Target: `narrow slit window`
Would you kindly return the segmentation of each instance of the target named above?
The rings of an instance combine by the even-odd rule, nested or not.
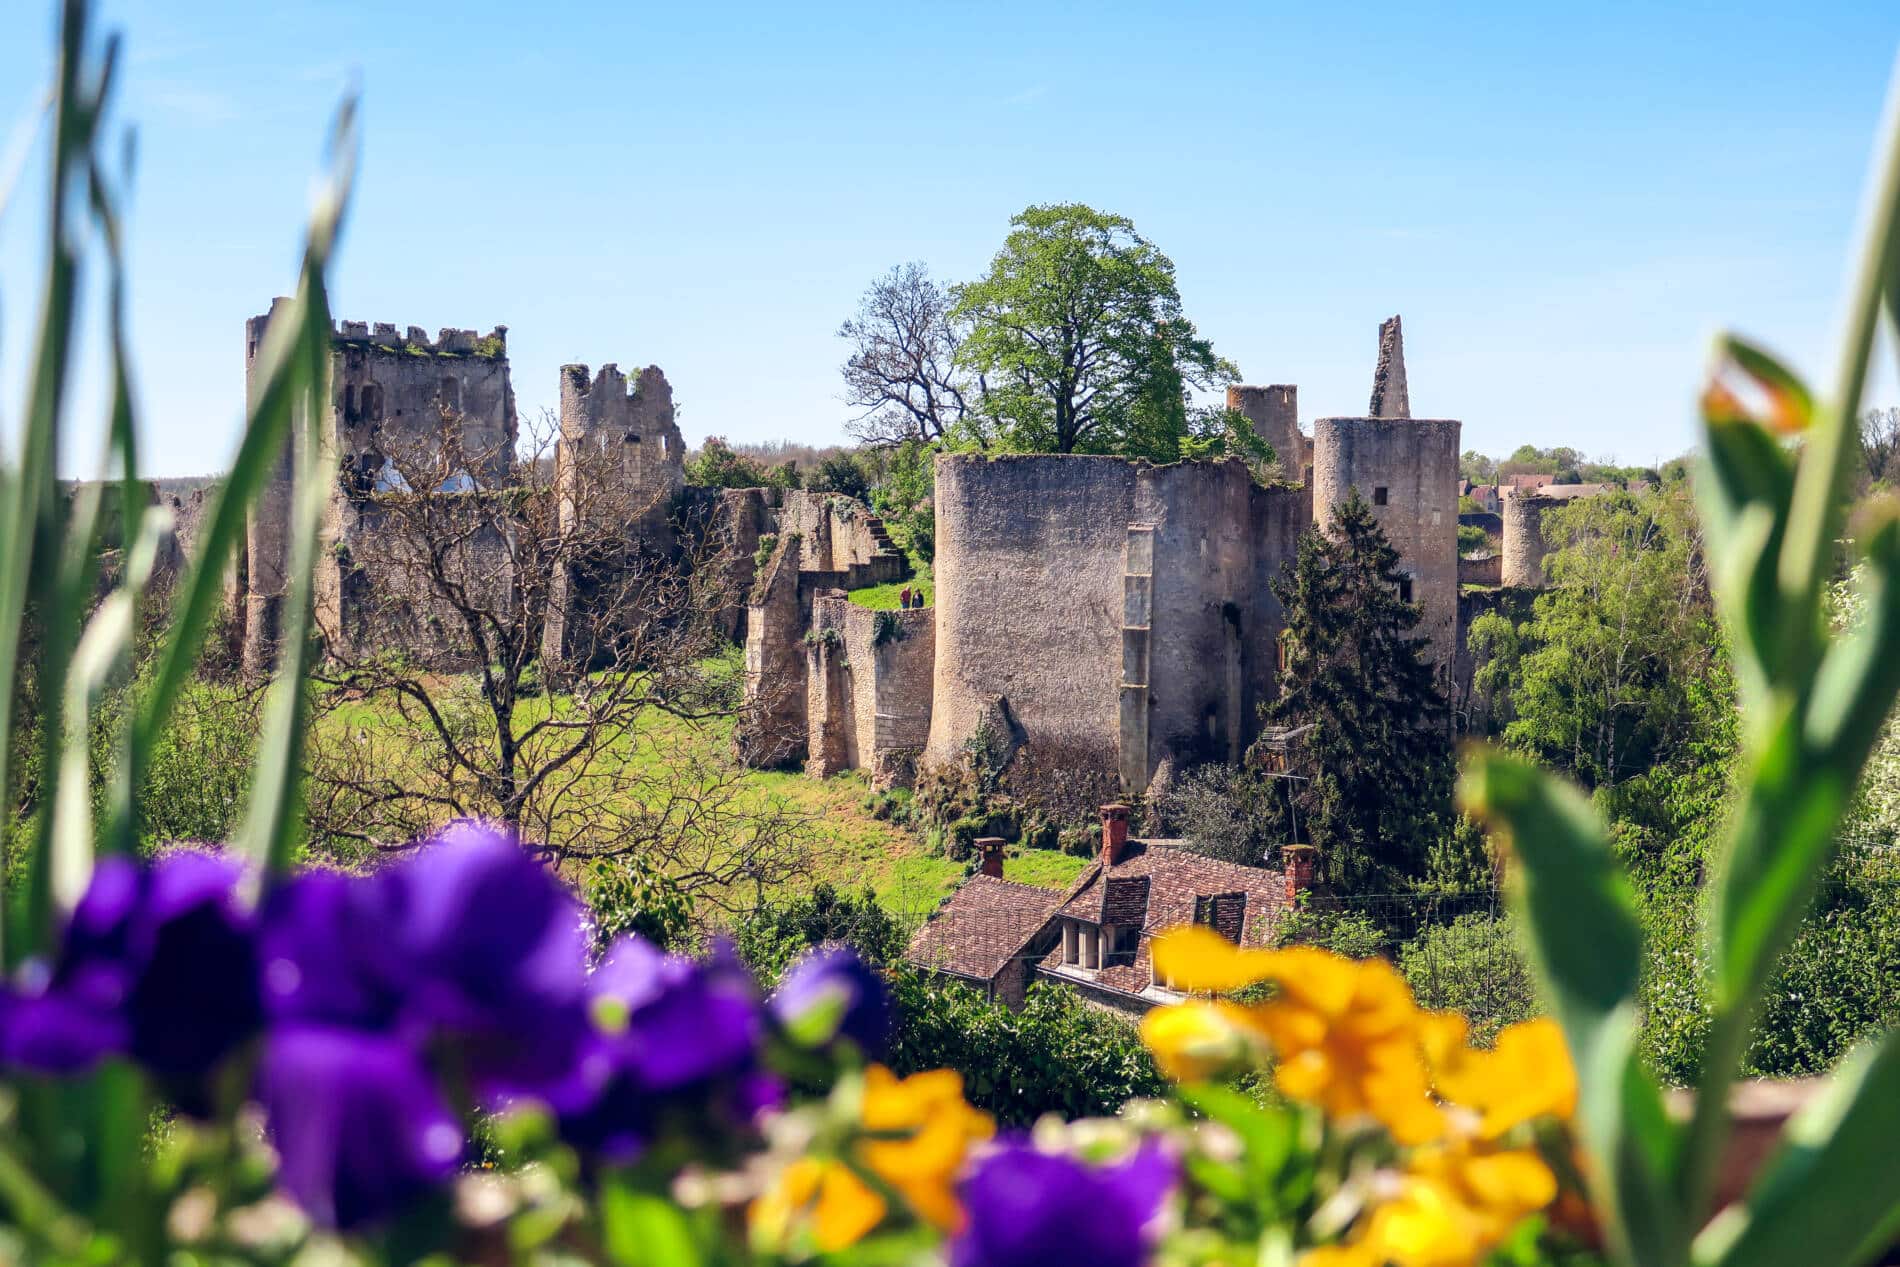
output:
[[[1400,577],[1398,584],[1398,593],[1401,601],[1410,604],[1413,600],[1413,585],[1410,577]]]

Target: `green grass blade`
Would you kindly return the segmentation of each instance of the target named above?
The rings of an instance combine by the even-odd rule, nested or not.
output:
[[[355,149],[355,103],[348,100],[340,111],[332,140],[332,170],[313,217],[294,321],[296,347],[289,360],[291,391],[285,403],[298,413],[289,579],[277,670],[266,702],[257,766],[239,842],[270,877],[287,869],[299,824],[303,731],[307,719],[315,561],[322,520],[335,476],[325,434],[332,335],[324,275],[347,202]]]

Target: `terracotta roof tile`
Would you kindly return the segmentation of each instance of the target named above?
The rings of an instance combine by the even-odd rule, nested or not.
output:
[[[1133,882],[1146,881],[1139,939],[1134,955],[1114,956],[1108,965],[1089,974],[1095,983],[1137,996],[1152,983],[1150,948],[1153,933],[1195,921],[1200,902],[1209,900],[1203,918],[1244,945],[1268,945],[1285,902],[1285,878],[1279,871],[1221,861],[1155,842],[1129,841],[1129,851],[1115,867],[1104,869],[1099,860],[1079,877],[1058,913],[1093,923],[1135,923],[1121,917],[1122,895],[1134,892]],[[1059,945],[1039,962],[1050,967],[1061,963]]]
[[[992,979],[1045,927],[1065,898],[1065,892],[1003,880],[979,873],[972,876],[934,912],[912,938],[906,957],[915,964],[987,981]]]

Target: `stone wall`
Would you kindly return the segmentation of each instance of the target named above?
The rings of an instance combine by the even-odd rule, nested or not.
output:
[[[1447,668],[1457,647],[1458,548],[1457,544],[1460,423],[1456,421],[1371,418],[1324,418],[1315,423],[1315,472],[1312,501],[1319,527],[1330,530],[1334,511],[1356,488],[1402,559],[1401,568],[1411,581],[1411,598],[1423,611],[1418,635],[1431,639],[1433,658]]]
[[[928,738],[932,701],[934,650],[934,609],[876,611],[851,602],[841,590],[815,598],[808,647],[808,772],[821,777],[847,769],[867,769],[876,788],[908,784]]]
[[[1493,586],[1501,584],[1503,557],[1498,552],[1476,557],[1459,557],[1457,568],[1457,578],[1460,586],[1470,585]]]
[[[1283,615],[1267,584],[1291,555],[1311,513],[1304,489],[1260,489],[1240,461],[1159,466],[1109,457],[944,455],[937,459],[936,645],[935,692],[927,760],[954,761],[985,719],[1000,712],[1020,728],[1022,745],[1039,765],[1119,770],[1124,788],[1139,793],[1162,756],[1176,754],[1235,759],[1257,731],[1257,705],[1276,690],[1275,652]]]
[[[1544,559],[1547,551],[1542,525],[1543,514],[1559,504],[1556,500],[1515,489],[1503,498],[1503,550],[1502,583],[1507,586],[1541,588],[1545,583]]]

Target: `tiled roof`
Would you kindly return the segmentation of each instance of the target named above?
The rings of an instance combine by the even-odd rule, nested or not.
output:
[[[978,873],[969,877],[957,891],[944,901],[912,938],[906,958],[919,965],[987,981],[993,979],[1046,925],[1066,897],[1063,891],[1022,884]]]
[[[1097,983],[1130,994],[1140,994],[1152,981],[1149,954],[1152,934],[1196,920],[1198,901],[1215,898],[1202,917],[1246,946],[1269,943],[1284,901],[1285,881],[1282,872],[1216,860],[1172,846],[1130,840],[1126,853],[1114,868],[1105,868],[1099,860],[1079,877],[1058,913],[1093,923],[1133,924],[1142,929],[1136,951],[1094,972],[1081,971]],[[1138,883],[1145,883],[1145,906],[1138,921],[1125,903]],[[1061,963],[1060,946],[1040,961],[1049,967]]]

